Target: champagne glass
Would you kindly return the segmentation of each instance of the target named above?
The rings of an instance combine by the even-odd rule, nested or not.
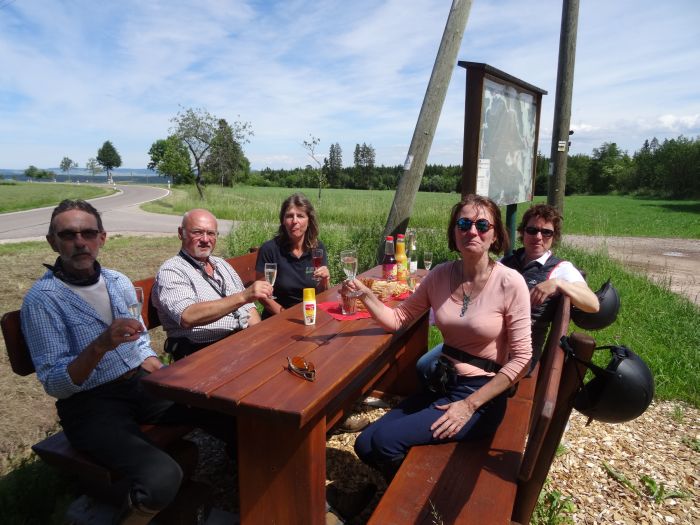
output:
[[[358,265],[357,255],[355,250],[345,250],[340,253],[342,268],[348,280],[354,279],[357,273],[357,269]]]
[[[316,269],[320,268],[323,264],[323,257],[324,253],[323,249],[316,248],[312,250],[312,259],[314,268]],[[318,282],[320,278],[314,276],[314,280]]]
[[[270,285],[274,286],[276,278],[277,272],[277,263],[265,263],[264,272],[265,279]],[[270,298],[277,299],[273,294]]]
[[[424,268],[429,271],[432,265],[433,255],[431,251],[425,251],[423,255]]]
[[[142,287],[135,287],[135,303],[132,298],[128,304],[128,310],[131,317],[137,320],[140,319],[143,304],[144,300],[144,293]]]

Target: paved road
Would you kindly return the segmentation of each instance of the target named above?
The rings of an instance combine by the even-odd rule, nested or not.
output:
[[[111,196],[90,199],[91,203],[101,212],[104,226],[109,234],[134,235],[175,235],[182,219],[178,216],[143,212],[139,207],[143,203],[159,199],[169,194],[169,190],[147,186],[126,185],[117,187],[120,192]],[[30,240],[44,240],[47,231],[52,207],[0,214],[0,243],[16,242]],[[219,221],[219,230],[226,235],[231,227],[232,221]]]

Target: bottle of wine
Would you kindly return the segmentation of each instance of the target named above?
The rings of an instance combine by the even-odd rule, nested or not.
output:
[[[393,236],[386,236],[385,241],[385,254],[382,263],[382,271],[383,279],[389,281],[395,281],[397,278],[397,267],[395,255],[394,241]]]

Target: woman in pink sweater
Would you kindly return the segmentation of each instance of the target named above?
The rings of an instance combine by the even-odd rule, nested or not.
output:
[[[410,396],[383,417],[365,429],[356,441],[355,450],[363,461],[377,468],[388,478],[392,477],[411,446],[436,443],[477,439],[494,433],[504,415],[508,390],[527,372],[532,353],[530,323],[530,300],[527,286],[519,273],[495,261],[489,254],[500,254],[509,242],[497,204],[485,197],[469,194],[453,207],[448,228],[448,242],[450,250],[459,252],[461,259],[440,264],[424,279],[413,295],[395,308],[387,307],[357,279],[344,284],[344,293],[356,292],[374,319],[388,331],[396,331],[429,308],[435,311],[435,323],[442,333],[445,342],[440,362],[445,380],[435,393],[423,392]]]

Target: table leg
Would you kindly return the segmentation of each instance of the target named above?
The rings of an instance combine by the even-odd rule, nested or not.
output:
[[[268,419],[253,411],[238,415],[238,451],[241,525],[260,524],[321,525],[325,523],[326,429],[325,416],[313,421],[300,429],[288,421]]]

